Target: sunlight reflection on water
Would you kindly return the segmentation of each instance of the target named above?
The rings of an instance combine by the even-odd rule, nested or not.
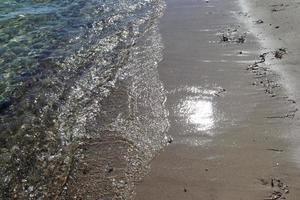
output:
[[[199,100],[186,100],[183,104],[180,112],[185,114],[187,118],[188,123],[190,123],[194,125],[196,125],[196,129],[199,131],[205,131],[210,129],[213,128],[214,124],[213,106],[211,101],[201,99]]]
[[[182,124],[183,128],[179,135],[191,135],[195,134],[202,137],[211,136],[215,135],[215,131],[212,131],[216,126],[220,113],[217,112],[215,105],[214,98],[220,95],[221,87],[213,87],[207,88],[191,86],[184,86],[186,87],[178,88],[170,92],[170,94],[182,96],[181,97],[180,101],[174,104],[174,110],[176,114],[177,118]]]

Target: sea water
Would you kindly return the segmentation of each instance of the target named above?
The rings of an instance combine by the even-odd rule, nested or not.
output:
[[[166,137],[165,133],[168,128],[167,112],[164,105],[166,98],[163,86],[159,79],[157,67],[162,58],[162,51],[163,47],[158,30],[158,19],[162,14],[165,6],[163,2],[159,0],[0,0],[0,134],[1,154],[0,173],[2,198],[7,199],[18,193],[22,194],[24,198],[39,186],[40,188],[51,186],[51,180],[45,179],[45,172],[56,158],[64,157],[69,152],[62,150],[84,138],[99,138],[104,137],[106,132],[114,133],[131,142],[145,154],[145,159],[151,159],[155,154],[166,143]]]

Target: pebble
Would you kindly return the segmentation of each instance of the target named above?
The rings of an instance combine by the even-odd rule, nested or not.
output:
[[[264,23],[264,21],[260,19],[256,21],[256,24],[260,24]]]
[[[9,98],[5,98],[1,100],[0,101],[0,112],[9,107],[12,103],[11,99]]]

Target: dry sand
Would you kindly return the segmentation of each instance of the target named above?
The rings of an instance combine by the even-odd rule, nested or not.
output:
[[[297,16],[288,10],[298,10],[298,3],[290,1],[252,1],[241,10],[237,1],[212,0],[207,3],[201,0],[168,0],[166,13],[161,23],[161,30],[165,45],[164,61],[160,63],[160,78],[164,83],[168,93],[167,105],[170,112],[171,127],[169,133],[175,141],[156,157],[151,164],[151,173],[137,185],[137,200],[187,200],[191,199],[216,200],[290,199],[297,200],[300,196],[300,177],[298,151],[299,142],[298,129],[298,117],[295,113],[299,96],[296,90],[299,83],[297,65],[299,52],[297,48],[299,28]],[[274,58],[274,52],[279,48],[287,48],[289,52],[281,59]],[[257,65],[251,65],[257,61],[264,61],[264,57],[258,57],[263,52],[272,52],[266,55],[266,61]],[[285,9],[278,11],[271,11],[272,4],[278,4]],[[291,6],[281,6],[281,2],[285,4],[290,3]],[[261,18],[264,23],[254,23]],[[250,64],[252,69],[245,70]]]

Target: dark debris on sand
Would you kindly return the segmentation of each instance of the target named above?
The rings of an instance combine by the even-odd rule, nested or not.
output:
[[[286,184],[281,180],[277,178],[271,178],[270,185],[273,190],[273,192],[266,198],[263,200],[282,200],[287,199],[287,195],[290,193],[288,185]],[[266,182],[268,182],[267,180]]]
[[[287,195],[288,195],[290,191],[288,185],[284,183],[281,179],[277,178],[273,178],[269,179],[259,178],[261,179],[258,179],[263,186],[269,187],[273,190],[269,196],[263,199],[266,200],[282,200],[287,199]]]
[[[262,86],[264,89],[265,93],[271,97],[275,97],[282,98],[286,99],[288,103],[293,104],[297,103],[294,99],[290,99],[286,96],[280,96],[281,91],[281,87],[279,83],[278,82],[278,76],[275,72],[271,70],[264,64],[266,60],[267,56],[270,59],[282,59],[287,52],[288,51],[284,48],[280,48],[273,52],[268,52],[264,53],[259,56],[260,60],[257,61],[247,67],[247,70],[250,71],[254,74],[255,74],[254,78],[256,79],[252,84],[252,85],[257,86]],[[298,111],[298,109],[293,106],[292,105],[291,110],[290,110],[285,113],[278,114],[278,115],[268,116],[265,118],[272,119],[294,119],[295,116]]]
[[[265,22],[261,19],[258,20],[254,23],[259,24],[263,24]]]
[[[264,64],[266,60],[266,57],[272,52],[266,52],[268,53],[264,53],[259,56],[260,60],[257,61],[247,67],[247,70],[250,71],[255,74],[255,79],[257,80],[251,84],[254,85],[260,85],[264,87],[265,89],[265,93],[273,97],[277,96],[276,91],[280,86],[275,79],[276,75],[272,70],[268,70],[270,69],[265,65]],[[283,56],[284,55],[283,50],[281,53],[281,50],[279,54]],[[276,53],[274,54],[275,56],[276,54]]]
[[[284,55],[288,54],[287,53],[287,49],[285,48],[281,48],[277,49],[274,53],[274,57],[277,59],[282,59]]]
[[[240,31],[236,28],[229,28],[224,32],[219,34],[221,44],[222,43],[236,43],[240,44],[245,43],[247,35],[244,31],[244,33],[238,32]]]

